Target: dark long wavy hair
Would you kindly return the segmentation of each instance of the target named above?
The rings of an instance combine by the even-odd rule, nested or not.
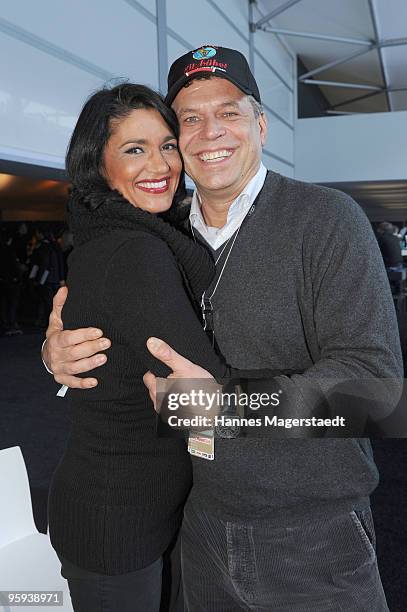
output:
[[[173,110],[166,106],[161,95],[143,84],[123,83],[110,88],[105,86],[93,94],[86,102],[82,109],[69,143],[66,156],[66,169],[74,191],[83,198],[90,210],[96,209],[101,200],[91,196],[96,192],[102,194],[111,192],[105,177],[103,158],[104,150],[112,132],[112,121],[125,118],[135,109],[153,109],[159,112],[173,134],[178,140],[179,134],[179,126],[177,118]],[[178,187],[174,195],[174,205],[186,196],[184,171],[182,170]]]

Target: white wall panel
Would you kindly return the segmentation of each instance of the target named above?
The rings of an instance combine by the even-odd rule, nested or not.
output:
[[[110,77],[128,79],[158,88],[157,47],[156,25],[124,1],[119,2],[90,0],[83,2],[79,0],[42,0],[41,5],[28,3],[21,0],[4,0],[0,13],[0,56],[9,59],[0,84],[0,138],[1,156],[6,159],[22,159],[57,167],[61,165],[69,138],[85,98]]]
[[[270,116],[268,123],[268,130],[267,141],[265,147],[268,151],[284,159],[289,162],[293,163],[294,159],[294,131],[286,126],[286,125]]]
[[[139,5],[140,4],[153,14],[156,15],[156,0],[138,0]],[[106,1],[110,2],[110,0],[103,0],[103,1],[107,2]],[[121,1],[125,1],[127,0],[123,0]]]
[[[286,87],[281,83],[274,83],[273,86],[267,87],[261,87],[260,89],[262,93],[262,101],[266,108],[265,110],[270,116],[274,113],[276,113],[278,117],[283,119],[289,126],[294,126],[294,97],[292,93],[288,91]],[[267,83],[266,78],[260,81],[259,87]]]
[[[173,37],[168,36],[167,39],[168,63],[168,67],[170,67],[173,61],[177,60],[176,59],[189,51],[189,48],[187,48],[182,45],[177,41],[172,38]]]
[[[25,0],[2,0],[0,10],[0,55],[8,60],[0,84],[0,157],[32,159],[45,165],[61,165],[72,129],[85,98],[108,78],[126,78],[158,88],[158,62],[155,0],[40,0],[36,3]],[[205,42],[237,48],[249,58],[248,0],[200,0],[195,5],[186,0],[167,0],[167,25],[180,37],[167,36],[168,64],[187,51]],[[293,87],[293,64],[290,56],[275,36],[256,32],[254,39],[267,63],[255,56],[255,71],[265,104],[289,123],[293,121],[293,95],[274,74],[267,62]],[[274,154],[291,161],[293,154],[293,136],[290,130],[268,112],[271,132],[267,146]]]
[[[138,11],[123,0],[42,0],[38,2],[27,2],[27,0],[2,0],[1,4],[0,17],[58,47],[62,50],[66,50],[117,76],[129,77],[157,87],[157,55],[156,26]]]
[[[293,123],[293,94],[276,76],[268,67],[266,63],[259,57],[255,55],[255,74],[264,103],[277,113],[281,117],[291,124]]]
[[[242,33],[248,39],[249,28],[248,27],[248,2],[245,0],[223,0],[219,1],[213,0],[218,6],[220,8]],[[201,5],[209,0],[200,0]]]
[[[248,45],[213,7],[205,0],[201,0],[195,5],[188,2],[176,1],[167,4],[167,18],[168,26],[192,43],[192,49],[204,44],[211,44],[231,47],[239,50],[247,56],[248,54]],[[224,11],[222,3],[219,3],[220,8]],[[247,37],[247,30],[243,32]]]
[[[294,73],[294,61],[291,55],[287,51],[275,34],[263,32],[258,30],[254,35],[255,47],[267,60],[284,80],[291,85]]]
[[[0,36],[0,56],[12,58],[10,69],[0,83],[0,149],[11,148],[21,151],[22,156],[29,154],[38,159],[37,163],[42,163],[43,158],[51,155],[63,159],[69,138],[83,102],[88,95],[102,84],[101,80],[70,65],[17,41]]]
[[[263,162],[268,169],[272,170],[290,178],[294,178],[294,169],[290,166],[281,162],[278,160],[271,157],[264,153],[263,158]]]
[[[296,158],[296,178],[311,182],[340,182],[365,181],[405,180],[407,175],[407,110],[389,113],[371,113],[363,115],[302,119],[297,121],[295,154]]]

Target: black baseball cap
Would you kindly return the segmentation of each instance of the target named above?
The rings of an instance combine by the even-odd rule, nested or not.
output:
[[[170,105],[182,87],[189,81],[202,74],[209,74],[229,80],[231,82],[247,95],[252,95],[261,105],[261,100],[259,90],[255,79],[251,71],[247,61],[243,54],[236,50],[224,47],[220,47],[215,45],[204,45],[199,48],[189,52],[179,58],[172,64],[168,76],[168,92],[164,102]]]

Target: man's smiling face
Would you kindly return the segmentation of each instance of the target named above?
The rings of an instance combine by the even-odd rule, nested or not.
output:
[[[230,201],[237,197],[257,171],[260,163],[262,147],[266,137],[266,121],[263,114],[257,116],[248,96],[226,79],[214,77],[205,80],[194,79],[189,86],[181,89],[174,100],[172,106],[176,113],[180,124],[180,134],[179,145],[184,161],[186,171],[193,180],[202,196],[218,193],[224,195],[226,201]]]

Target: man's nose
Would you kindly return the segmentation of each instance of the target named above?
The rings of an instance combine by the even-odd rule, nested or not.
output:
[[[207,118],[204,122],[202,126],[201,134],[201,138],[205,139],[212,140],[216,139],[225,134],[225,128],[223,124],[219,119],[215,117],[210,117],[212,118]]]

